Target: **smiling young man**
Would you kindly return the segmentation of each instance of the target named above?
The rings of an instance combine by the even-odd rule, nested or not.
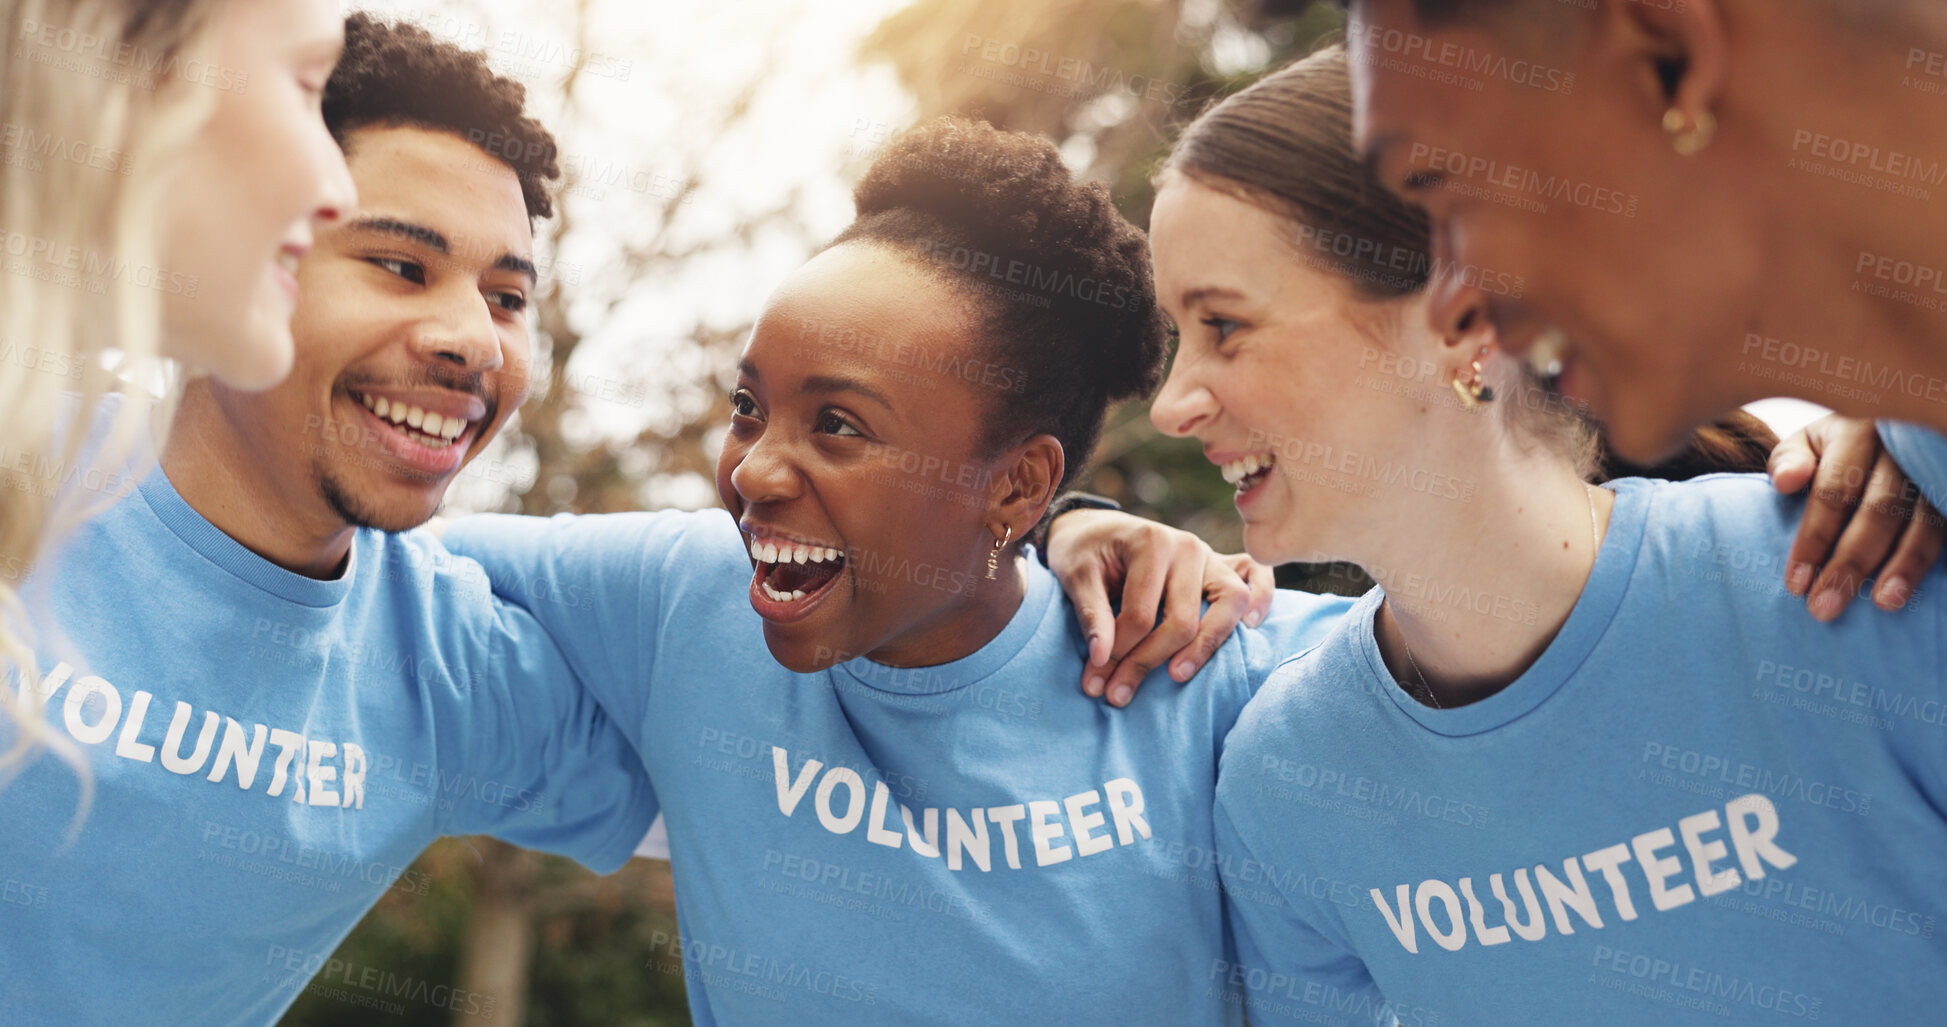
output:
[[[657,809],[639,758],[578,683],[533,617],[492,599],[481,571],[410,528],[426,521],[462,464],[484,446],[524,396],[529,343],[522,307],[535,284],[530,219],[551,213],[544,182],[556,174],[552,137],[522,112],[522,87],[491,73],[484,56],[355,14],[324,108],[366,206],[323,234],[301,265],[294,372],[277,387],[253,394],[203,378],[188,384],[160,465],[122,502],[80,530],[36,584],[73,657],[45,657],[40,693],[55,734],[87,772],[43,758],[0,792],[0,876],[8,903],[0,910],[0,1020],[9,1023],[273,1023],[387,887],[423,893],[428,885],[408,864],[439,835],[488,833],[610,871],[626,860]],[[470,141],[490,134],[521,144],[492,155]]]

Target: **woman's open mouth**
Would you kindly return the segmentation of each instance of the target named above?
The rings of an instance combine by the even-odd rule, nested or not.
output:
[[[750,590],[753,608],[768,622],[785,623],[797,620],[808,614],[831,589],[845,568],[847,557],[843,549],[816,544],[796,542],[782,538],[747,534],[747,548],[755,569]]]

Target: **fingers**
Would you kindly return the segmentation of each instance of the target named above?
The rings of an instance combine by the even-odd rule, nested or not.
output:
[[[1267,565],[1259,563],[1246,554],[1236,554],[1219,558],[1227,563],[1250,587],[1250,601],[1243,623],[1252,628],[1258,627],[1270,613],[1276,589],[1275,572]]]
[[[1776,445],[1768,460],[1768,471],[1777,490],[1784,495],[1796,494],[1809,484],[1820,460],[1807,429],[1802,429]]]
[[[1899,543],[1907,527],[1915,502],[1904,476],[1889,456],[1880,454],[1866,483],[1859,504],[1842,530],[1830,558],[1813,586],[1809,607],[1815,619],[1826,623],[1838,617],[1858,592],[1862,583],[1873,574]]]
[[[1115,628],[1115,618],[1101,569],[1095,565],[1089,565],[1074,572],[1062,583],[1073,605],[1082,631],[1089,644],[1089,660],[1084,670],[1083,691],[1089,696],[1099,698],[1104,694],[1109,671],[1108,661]]]
[[[1923,498],[1916,501],[1912,515],[1892,555],[1878,571],[1878,583],[1874,595],[1875,604],[1882,610],[1891,611],[1902,609],[1913,595],[1914,583],[1921,581],[1939,559],[1947,538],[1947,521]]]
[[[1124,579],[1119,615],[1115,618],[1110,660],[1121,660],[1148,636],[1157,622],[1157,612],[1163,600],[1165,587],[1178,555],[1167,535],[1171,530],[1158,525],[1145,543],[1132,549]]]
[[[1879,460],[1880,445],[1870,423],[1828,419],[1814,424],[1813,443],[1819,461],[1801,523],[1788,556],[1786,586],[1793,595],[1808,596],[1819,568],[1833,556],[1834,547],[1860,505]],[[1861,423],[1867,427],[1863,432],[1852,429]]]
[[[1185,533],[1174,532],[1182,537],[1171,551],[1162,604],[1163,619],[1122,658],[1106,684],[1109,703],[1126,707],[1149,672],[1189,647],[1196,638],[1202,601],[1207,549],[1198,539]],[[1128,613],[1125,597],[1124,616]],[[1241,590],[1241,580],[1235,586]]]
[[[1187,682],[1197,674],[1228,638],[1248,612],[1251,604],[1251,588],[1232,568],[1228,559],[1211,553],[1206,561],[1201,596],[1209,605],[1204,609],[1193,640],[1169,657],[1171,676],[1180,683]]]

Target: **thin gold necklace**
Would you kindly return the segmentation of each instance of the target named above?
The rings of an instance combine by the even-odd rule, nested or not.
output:
[[[1423,672],[1420,668],[1412,653],[1404,628],[1400,626],[1399,631],[1403,650],[1418,681],[1422,693],[1414,698],[1422,700],[1436,709],[1443,709]],[[1599,555],[1599,545],[1596,516],[1593,499],[1593,488],[1585,483],[1585,497],[1588,502],[1591,531],[1592,554]]]

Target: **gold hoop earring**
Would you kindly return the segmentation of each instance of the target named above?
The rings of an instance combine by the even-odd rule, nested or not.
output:
[[[986,579],[991,580],[996,580],[999,554],[1011,538],[1011,525],[1004,525],[1004,537],[995,540],[987,562],[987,570]]]
[[[1484,380],[1481,356],[1477,355],[1471,363],[1471,373],[1465,379],[1457,373],[1451,383],[1460,401],[1463,408],[1471,412],[1479,412],[1495,399],[1495,392]]]
[[[1673,149],[1678,155],[1686,157],[1693,156],[1708,147],[1713,140],[1717,127],[1716,119],[1708,110],[1700,111],[1694,121],[1677,107],[1671,107],[1664,115],[1662,127]]]

